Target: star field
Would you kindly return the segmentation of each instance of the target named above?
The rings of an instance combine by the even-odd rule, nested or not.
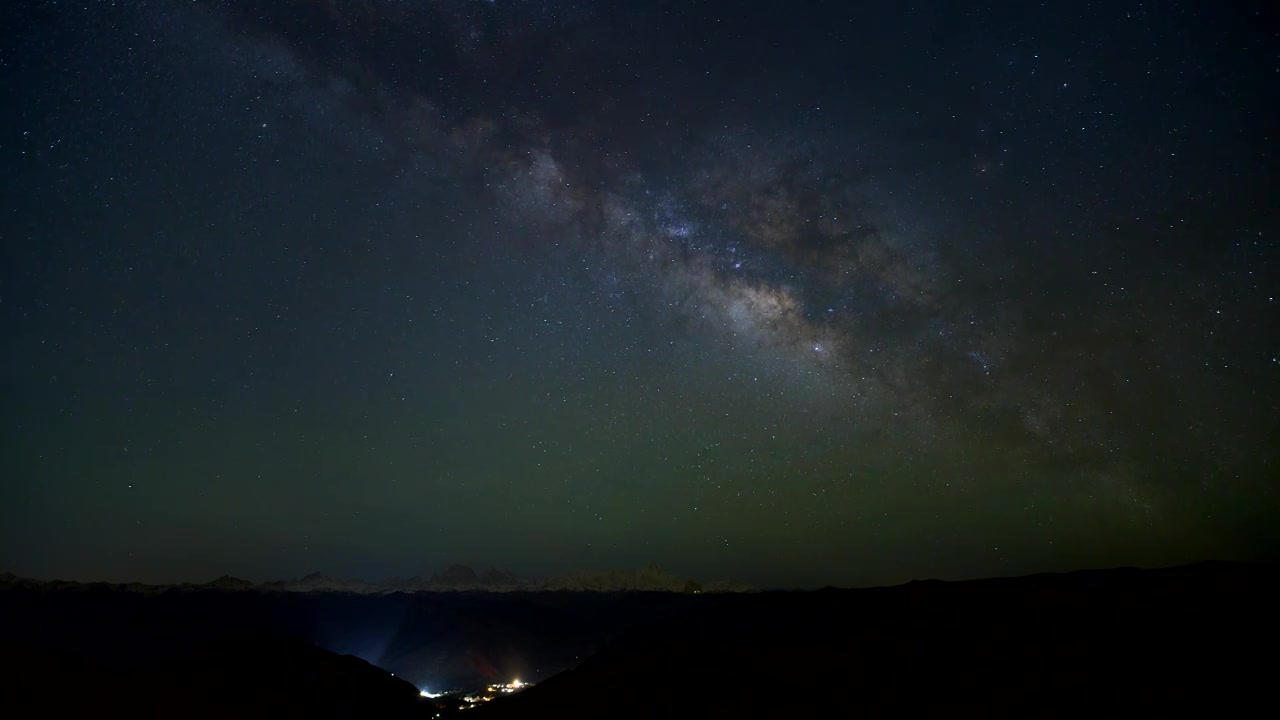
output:
[[[314,570],[376,579],[465,562],[534,574],[657,563],[678,573],[776,586],[868,583],[1273,556],[1280,404],[1275,133],[1277,16],[1261,4],[1060,3],[979,9],[958,2],[911,9],[887,2],[758,6],[709,2],[546,2],[224,1],[187,3],[19,3],[6,11],[0,153],[6,162],[0,319],[4,329],[0,566],[25,575],[137,580],[294,576]]]

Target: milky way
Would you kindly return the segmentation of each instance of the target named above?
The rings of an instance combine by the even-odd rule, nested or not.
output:
[[[1165,562],[1252,552],[1260,519],[1223,520],[1274,497],[1277,377],[1274,342],[1257,328],[1274,323],[1274,191],[1254,180],[1261,165],[1246,139],[1206,151],[1190,134],[1256,138],[1254,125],[1178,109],[1167,123],[1141,108],[1186,101],[1187,83],[1212,85],[1218,69],[1183,59],[1194,81],[1153,80],[1108,53],[1168,56],[1181,32],[1140,8],[1078,19],[1065,5],[1039,21],[896,9],[892,3],[736,14],[710,3],[424,2],[297,0],[277,3],[209,2],[182,8],[142,3],[112,27],[149,27],[174,68],[202,67],[233,89],[209,101],[208,127],[244,126],[277,159],[250,158],[218,218],[297,268],[297,289],[383,261],[411,279],[369,279],[387,298],[361,305],[361,292],[334,290],[329,311],[301,313],[360,357],[326,351],[334,367],[384,367],[378,380],[353,380],[376,418],[385,393],[388,441],[362,429],[351,455],[400,463],[384,472],[422,504],[451,508],[508,492],[507,521],[444,519],[422,534],[440,558],[464,553],[530,568],[696,557],[689,569],[799,582],[901,579],[918,573],[990,573],[1112,562]],[[306,202],[340,205],[366,191],[378,198],[337,216],[353,228],[340,240],[306,238]],[[260,353],[280,367],[302,362],[300,377],[342,378],[281,340]],[[1046,31],[1069,20],[1102,37],[1087,53],[1073,34]],[[1253,80],[1235,79],[1214,101],[1235,108]],[[415,455],[431,444],[477,445],[478,453]],[[289,486],[320,492],[306,470],[289,469]],[[257,220],[253,208],[280,206],[294,221]],[[358,461],[319,461],[323,479]],[[338,562],[361,573],[360,552],[342,550]],[[408,271],[418,254],[435,258],[415,281]],[[396,538],[414,537],[418,523],[406,512]],[[416,394],[434,397],[432,409],[404,410]],[[525,534],[536,551],[502,557]],[[361,501],[375,517],[397,502]],[[399,572],[417,559],[375,563]],[[359,306],[363,322],[333,320]],[[281,317],[301,314],[287,293]]]
[[[498,197],[509,220],[533,225],[544,242],[571,245],[604,289],[626,285],[687,318],[745,364],[764,363],[779,373],[821,374],[832,399],[855,404],[871,397],[895,415],[909,410],[929,416],[988,407],[1015,417],[1022,440],[1070,449],[1097,439],[1073,437],[1075,424],[1101,425],[1105,411],[1085,403],[1067,419],[1042,411],[1065,403],[1056,387],[1028,388],[1027,371],[1009,377],[999,371],[1036,353],[1019,347],[1040,342],[1012,316],[968,299],[962,280],[939,260],[935,244],[946,239],[912,228],[914,208],[899,208],[883,197],[882,181],[856,146],[821,139],[835,132],[814,120],[784,131],[757,130],[740,121],[682,141],[675,160],[663,159],[661,171],[644,171],[643,150],[605,139],[600,120],[591,114],[549,122],[517,99],[492,98],[492,113],[469,113],[469,102],[452,107],[411,78],[395,77],[391,56],[416,56],[407,28],[439,22],[446,28],[440,41],[458,64],[449,70],[470,80],[520,82],[543,72],[544,55],[525,58],[530,67],[506,67],[538,40],[593,32],[587,8],[574,6],[487,7],[482,3],[442,3],[412,12],[394,4],[293,4],[313,21],[331,25],[324,42],[356,47],[338,62],[290,36],[313,31],[309,23],[283,15],[263,26],[251,19],[246,44],[253,73],[308,66],[306,86],[344,89],[335,103],[373,113],[387,142],[400,144],[399,152],[428,154],[436,171],[451,179],[470,178]],[[602,91],[581,105],[635,104]],[[1013,398],[1000,398],[1000,384],[1020,384]],[[592,64],[591,49],[579,51],[570,63]],[[1071,339],[1064,339],[1057,355],[1071,355]],[[948,230],[936,223],[931,234],[944,236]],[[1084,360],[1063,356],[1066,367]],[[605,45],[615,38],[608,36],[589,45]],[[661,117],[660,105],[645,114]],[[458,80],[440,77],[447,88]]]
[[[433,110],[440,101],[414,84],[385,77],[388,68],[376,62],[336,70],[322,63],[315,71],[325,82],[362,77],[370,106],[379,106],[391,128],[412,146],[431,146],[455,172],[481,177],[519,220],[537,223],[543,236],[577,246],[601,282],[639,285],[747,362],[775,363],[779,373],[821,374],[833,400],[854,404],[873,397],[890,413],[915,412],[927,418],[969,413],[1008,416],[997,442],[1029,445],[1106,475],[1124,474],[1125,461],[1111,458],[1124,449],[1121,429],[1112,428],[1115,405],[1125,403],[1125,365],[1157,365],[1136,340],[1128,347],[1103,337],[1106,327],[1038,332],[1016,298],[973,299],[959,274],[948,269],[935,248],[951,231],[943,220],[917,224],[908,216],[929,210],[885,196],[877,158],[859,154],[857,143],[836,143],[820,119],[796,118],[786,129],[756,129],[738,118],[704,137],[690,132],[660,169],[644,170],[644,151],[607,138],[609,130],[591,106],[643,107],[651,122],[664,123],[662,99],[645,106],[642,82],[578,102],[586,113],[551,122],[517,100],[495,99],[495,113],[467,115],[467,102],[445,112]],[[596,61],[595,48],[615,41],[619,29],[595,30],[589,8],[579,5],[485,6],[481,3],[438,4],[461,75],[471,79],[512,78],[517,82],[556,71],[570,74]],[[375,48],[415,14],[377,3],[326,6],[337,31]],[[568,57],[528,55],[528,46],[594,32],[604,35],[565,52]],[[453,116],[453,121],[414,122],[419,114]],[[1141,333],[1141,320],[1127,317],[1122,332]],[[1109,358],[1088,346],[1106,342]]]

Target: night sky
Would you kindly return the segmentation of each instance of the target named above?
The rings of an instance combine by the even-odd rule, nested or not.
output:
[[[1280,18],[1262,2],[933,3],[484,0],[6,2],[0,13],[0,571],[84,580],[204,581],[225,573],[260,580],[320,572],[369,579],[430,573],[456,562],[532,575],[658,566],[677,574],[774,586],[855,585],[1110,566],[1274,558],[1280,533],[1280,163]]]

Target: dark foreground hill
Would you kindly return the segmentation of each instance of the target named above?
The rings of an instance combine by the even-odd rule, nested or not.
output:
[[[1118,570],[955,583],[919,582],[893,588],[747,594],[625,593],[430,593],[381,595],[220,591],[137,593],[117,590],[14,587],[0,593],[0,706],[20,717],[435,717],[437,707],[417,695],[423,677],[475,678],[479,682],[538,679],[534,688],[459,713],[475,718],[828,717],[946,714],[1024,717],[1176,713],[1228,715],[1275,707],[1271,659],[1276,647],[1277,570],[1273,567],[1210,564],[1165,570]],[[399,678],[401,666],[422,674],[410,684]],[[351,646],[382,667],[342,654]]]
[[[413,685],[357,658],[328,652],[297,640],[271,634],[237,633],[218,636],[195,633],[183,638],[148,646],[157,651],[149,655],[130,654],[110,659],[98,654],[56,651],[47,647],[4,643],[0,660],[4,707],[16,717],[245,718],[321,717],[432,718],[432,707]]]
[[[686,611],[707,596],[681,593],[507,592],[392,593],[375,595],[330,591],[306,592],[176,589],[138,592],[97,585],[57,588],[23,584],[0,591],[0,652],[12,645],[41,648],[55,655],[82,655],[106,665],[131,665],[235,634],[293,637],[335,653],[355,655],[420,687],[438,691],[451,688],[469,689],[517,678],[534,682],[577,664],[635,624],[651,624]]]
[[[1045,717],[1207,713],[1216,716],[1236,716],[1276,707],[1272,658],[1276,650],[1277,576],[1275,568],[1208,564],[1157,571],[1121,570],[957,583],[924,582],[883,589],[762,594],[718,598],[675,621],[630,634],[573,669],[515,696],[495,701],[473,711],[480,720],[511,718],[796,717],[866,717],[935,715]]]

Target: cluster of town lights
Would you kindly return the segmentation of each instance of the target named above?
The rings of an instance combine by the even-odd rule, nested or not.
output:
[[[522,683],[518,678],[511,683],[503,685],[490,685],[489,688],[490,692],[514,692],[526,686],[526,683]]]
[[[517,679],[510,683],[504,684],[492,684],[487,687],[487,693],[482,695],[468,695],[461,697],[462,701],[471,704],[474,708],[475,704],[492,700],[499,693],[513,693],[529,686],[530,684]],[[427,698],[438,698],[450,694],[446,692],[434,693],[424,688],[419,690],[421,696]]]

